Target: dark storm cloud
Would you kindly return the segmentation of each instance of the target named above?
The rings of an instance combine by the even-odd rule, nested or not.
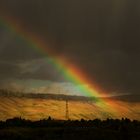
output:
[[[140,33],[140,12],[139,7],[140,1],[137,0],[132,2],[132,0],[105,0],[85,0],[52,0],[48,1],[44,0],[37,1],[39,0],[1,0],[0,5],[1,11],[16,18],[23,24],[24,28],[28,29],[34,33],[42,36],[47,40],[54,43],[50,46],[58,55],[62,55],[71,63],[75,63],[78,67],[82,69],[100,85],[104,89],[108,91],[119,91],[135,93],[139,93],[140,69],[139,61],[140,57],[140,43],[139,39]],[[36,58],[40,58],[36,52],[32,52],[32,49],[27,48],[25,43],[17,43],[16,38],[12,39],[4,31],[0,32],[0,36],[6,35],[1,39],[0,48],[0,57],[2,60],[11,61],[11,59],[18,60],[23,60],[23,62],[29,59]],[[44,66],[39,66],[37,70],[28,72],[24,76],[27,78],[31,78],[36,79],[43,77],[51,79],[59,79],[59,75],[49,72],[51,68],[47,66],[43,65]],[[16,71],[18,69],[15,67]]]
[[[2,80],[6,78],[6,79],[9,78],[7,79],[12,78],[16,78],[19,72],[19,70],[18,66],[13,64],[2,62],[0,62],[0,80]]]
[[[59,71],[58,71],[54,65],[50,64],[50,62],[49,61],[45,59],[46,60],[42,59],[37,59],[33,60],[29,62],[24,63],[19,65],[21,70],[21,73],[20,78],[24,79],[28,79],[28,78],[32,79],[41,80],[47,80],[55,82],[59,82],[66,81],[64,78],[63,74]]]

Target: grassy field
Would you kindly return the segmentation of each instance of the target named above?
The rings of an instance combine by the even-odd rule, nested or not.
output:
[[[61,101],[44,99],[36,99],[26,98],[8,97],[1,97],[0,100],[0,120],[5,120],[9,118],[17,117],[21,116],[23,118],[27,119],[36,120],[40,119],[47,118],[50,116],[55,119],[65,119],[65,106],[66,102],[65,101]],[[140,109],[140,103],[130,103],[126,102],[116,101],[117,109],[119,112],[114,115],[112,115],[112,108],[97,108],[96,103],[92,102],[71,101],[70,102],[69,100],[68,106],[69,104],[69,113],[70,119],[82,119],[80,118],[89,119],[93,119],[98,118],[105,119],[109,117],[118,118],[126,117],[128,118],[140,120],[140,112],[139,107]]]

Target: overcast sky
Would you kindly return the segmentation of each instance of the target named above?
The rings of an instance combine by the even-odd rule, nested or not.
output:
[[[140,0],[131,1],[133,0],[0,0],[0,15],[6,15],[15,19],[22,24],[22,28],[41,36],[49,42],[53,42],[53,45],[48,46],[59,56],[63,56],[69,63],[73,63],[91,78],[104,90],[110,93],[116,92],[136,94],[140,94],[140,38]],[[23,40],[19,40],[17,35],[7,30],[0,24],[0,85],[2,86],[6,84],[10,81],[25,80],[25,81],[30,80],[34,81],[39,80],[57,82],[66,82],[61,74],[48,63],[46,59],[35,50],[28,46],[29,44]]]

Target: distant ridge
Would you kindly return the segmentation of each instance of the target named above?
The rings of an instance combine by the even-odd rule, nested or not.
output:
[[[131,94],[127,94],[129,95],[121,95],[108,97],[104,97],[104,99],[118,100],[126,102],[140,102],[140,95],[138,94],[133,94],[135,95]]]
[[[30,93],[16,92],[3,89],[0,89],[0,97],[10,97],[25,98],[42,99],[47,99],[58,100],[62,100],[77,101],[81,101],[85,102],[92,101],[96,102],[100,99],[111,100],[109,99],[114,100],[115,100],[127,102],[140,102],[140,95],[138,94],[133,95],[131,94],[126,95],[122,95],[106,97],[88,97],[84,96],[70,95],[61,94],[45,93]]]
[[[34,98],[47,99],[58,100],[62,100],[77,101],[87,101],[85,102],[90,101],[96,101],[97,99],[93,97],[92,98],[90,97],[81,96],[71,95],[57,94],[45,93],[47,94],[43,93],[28,93],[16,92],[5,90],[0,90],[0,96],[3,97],[11,97],[26,98]]]

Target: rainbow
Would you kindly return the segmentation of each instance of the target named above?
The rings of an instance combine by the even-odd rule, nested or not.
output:
[[[111,116],[116,116],[114,115],[119,113],[119,112],[117,108],[117,104],[115,102],[108,100],[97,98],[102,95],[106,95],[105,93],[103,94],[101,93],[97,86],[86,77],[83,72],[74,65],[67,62],[66,61],[66,60],[55,55],[54,54],[47,46],[48,46],[47,42],[43,40],[40,36],[34,34],[28,30],[25,30],[21,25],[23,24],[21,24],[13,18],[6,16],[0,16],[0,26],[1,26],[10,32],[14,33],[18,37],[29,44],[30,48],[31,47],[40,53],[45,56],[45,59],[49,60],[50,64],[52,65],[64,75],[65,79],[75,84],[82,85],[78,90],[80,91],[81,95],[92,97],[95,102],[96,106],[102,109],[105,108],[106,108],[112,112]],[[84,85],[88,85],[89,86],[84,86]]]

